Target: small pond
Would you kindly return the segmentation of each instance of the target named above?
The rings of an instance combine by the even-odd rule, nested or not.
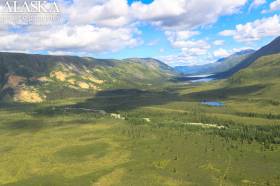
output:
[[[201,104],[215,107],[221,107],[225,105],[225,104],[221,102],[209,101],[204,101],[202,102],[201,103]]]

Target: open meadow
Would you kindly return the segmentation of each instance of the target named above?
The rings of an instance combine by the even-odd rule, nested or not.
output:
[[[178,85],[167,88],[163,88],[160,92],[151,90],[142,91],[134,89],[116,90],[100,92],[91,98],[71,99],[34,104],[1,103],[0,115],[0,185],[29,185],[60,186],[64,185],[121,186],[162,186],[209,185],[280,185],[280,104],[264,99],[249,99],[243,90],[233,90],[226,94],[216,90],[216,82],[203,86],[182,86]],[[213,107],[200,104],[204,99],[211,100],[214,96],[226,105],[219,107]]]

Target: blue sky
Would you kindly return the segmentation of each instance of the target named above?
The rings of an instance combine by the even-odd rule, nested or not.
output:
[[[137,57],[150,57],[157,58],[172,66],[183,65],[198,65],[210,63],[244,49],[258,49],[280,35],[280,0],[229,0],[225,1],[215,0],[140,0],[87,0],[81,1],[74,0],[70,1],[59,1],[64,23],[44,26],[32,25],[23,27],[19,25],[2,27],[0,38],[1,42],[0,47],[1,51],[14,51],[34,53],[90,56],[98,58],[114,58],[119,59]]]
[[[215,23],[193,29],[200,32],[200,34],[191,38],[193,39],[200,40],[198,39],[208,40],[210,44],[212,43],[212,45],[208,52],[214,52],[221,49],[227,50],[229,55],[240,50],[248,48],[249,49],[257,49],[265,45],[275,38],[277,35],[269,35],[256,40],[255,41],[245,42],[236,41],[233,37],[228,37],[222,36],[218,34],[224,30],[234,30],[238,24],[244,24],[258,20],[268,18],[275,15],[279,15],[279,10],[273,11],[268,11],[265,13],[262,11],[270,9],[270,4],[274,1],[273,0],[269,1],[266,1],[257,6],[253,6],[254,1],[247,1],[247,3],[239,9],[239,11],[230,15],[219,16]],[[147,24],[137,27],[141,30],[144,43],[137,47],[131,49],[127,49],[114,53],[97,54],[98,57],[104,58],[108,57],[113,58],[146,57],[156,57],[164,59],[164,55],[175,55],[180,53],[180,49],[174,49],[166,37],[163,31],[157,27]],[[228,54],[224,53],[226,54],[217,55],[205,62],[205,63],[212,62],[222,57],[224,57]],[[224,41],[224,44],[216,46],[213,43],[218,40]],[[142,0],[142,3],[149,4],[153,2],[152,0]],[[174,60],[175,66],[184,64],[184,62],[182,64],[179,61],[178,64]],[[133,0],[128,0],[129,4],[133,3]],[[155,45],[151,46],[148,44],[153,43],[153,40]],[[196,65],[196,61],[190,65]],[[197,64],[204,64],[201,62],[197,62]],[[185,63],[188,64],[188,60]]]

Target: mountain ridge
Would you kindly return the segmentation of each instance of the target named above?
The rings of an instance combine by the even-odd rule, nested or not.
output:
[[[158,60],[150,58],[140,59],[126,59],[122,60],[106,59],[98,59],[90,57],[65,56],[17,53],[12,53],[0,52],[0,98],[3,100],[9,100],[25,102],[41,102],[48,99],[64,98],[76,96],[89,96],[101,90],[106,89],[128,87],[146,87],[158,84],[158,82],[163,82],[176,75],[172,68]]]
[[[213,63],[208,64],[204,65],[188,66],[179,66],[175,67],[175,70],[180,73],[187,75],[191,75],[210,74],[214,74],[225,71],[233,67],[250,55],[254,52],[256,51],[248,49],[247,50],[243,50],[235,53],[225,58],[222,58]]]
[[[269,55],[280,53],[280,36],[279,36],[271,42],[258,50],[254,53],[242,61],[237,65],[234,67],[224,72],[219,73],[212,76],[210,77],[213,78],[220,79],[224,79],[229,77],[241,70],[249,66],[253,63],[259,58],[264,56]]]

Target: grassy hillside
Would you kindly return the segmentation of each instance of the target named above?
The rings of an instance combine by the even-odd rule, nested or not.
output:
[[[280,88],[280,54],[276,54],[274,55],[270,55],[263,57],[260,58],[246,69],[244,69],[237,73],[228,80],[227,81],[227,86],[234,87],[241,87],[253,85],[256,86],[261,86],[262,88],[260,91],[256,92],[254,97],[264,97],[276,100],[280,98],[279,92]]]
[[[118,60],[106,60],[68,56],[58,56],[36,55],[24,54],[4,53],[0,53],[0,83],[1,87],[0,94],[2,100],[10,100],[28,102],[40,102],[52,99],[72,97],[89,96],[99,91],[104,89],[141,87],[145,88],[155,86],[160,83],[165,82],[175,74],[170,67],[154,59],[128,59],[120,61]]]

